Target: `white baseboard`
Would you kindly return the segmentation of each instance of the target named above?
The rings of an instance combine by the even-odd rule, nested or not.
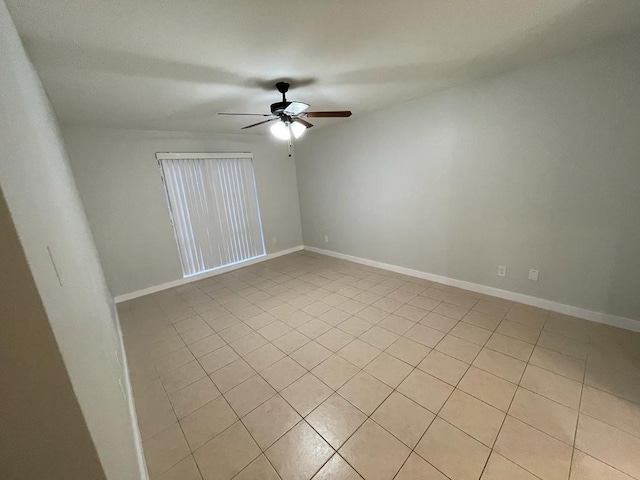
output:
[[[640,332],[640,321],[585,309],[544,299],[497,288],[437,275],[421,271],[340,253],[309,246],[304,246],[305,250],[345,260],[427,280],[509,300],[584,319],[608,325],[633,331]]]
[[[125,294],[119,295],[114,298],[115,303],[119,303],[157,292],[183,285],[225,273],[259,263],[302,250],[304,249],[304,246],[300,245],[291,248],[267,254],[267,255],[240,263],[210,271],[205,273],[161,284]]]

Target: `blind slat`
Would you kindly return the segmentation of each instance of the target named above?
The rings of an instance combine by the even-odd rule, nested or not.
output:
[[[260,256],[265,254],[264,239],[261,224],[253,164],[251,158],[161,158],[159,162],[164,180],[165,191],[184,276],[188,276]]]

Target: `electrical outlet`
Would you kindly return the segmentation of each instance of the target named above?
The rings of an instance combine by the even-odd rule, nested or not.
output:
[[[329,243],[329,237],[326,235],[325,234],[324,241],[325,243]]]
[[[535,269],[531,269],[529,270],[528,279],[537,282],[538,280],[539,274],[539,270]]]
[[[507,269],[507,267],[505,266],[499,265],[497,275],[501,277],[506,277]]]

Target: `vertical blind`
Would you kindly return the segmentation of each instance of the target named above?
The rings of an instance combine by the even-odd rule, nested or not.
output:
[[[251,154],[157,154],[183,271],[184,277],[265,255],[265,248]]]

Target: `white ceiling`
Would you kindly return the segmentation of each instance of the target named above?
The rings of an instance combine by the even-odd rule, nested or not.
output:
[[[253,117],[217,117],[217,111],[267,112],[270,104],[280,99],[272,84],[286,78],[295,85],[287,99],[308,102],[313,110],[350,109],[357,115],[411,99],[474,79],[513,69],[550,56],[581,48],[601,39],[640,29],[640,0],[195,0],[6,0],[10,10],[62,124],[146,129],[236,132]],[[319,127],[339,120],[315,119]],[[267,127],[258,127],[247,132],[264,133]]]

